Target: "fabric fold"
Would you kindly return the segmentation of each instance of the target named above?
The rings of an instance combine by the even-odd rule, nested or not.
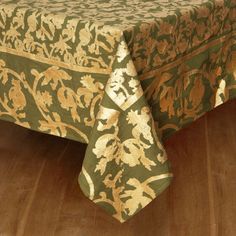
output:
[[[33,130],[70,139],[88,144],[81,172],[78,181],[85,195],[94,202],[99,205],[121,222],[126,221],[149,203],[170,184],[172,177],[170,166],[162,141],[212,109],[236,97],[236,0],[171,1],[161,0],[144,1],[140,0],[129,1],[125,0],[98,1],[94,0],[80,1],[44,1],[12,0],[2,0],[0,6],[0,118]]]
[[[172,176],[164,148],[156,134],[152,114],[149,106],[146,101],[140,82],[126,43],[122,34],[118,45],[117,52],[113,64],[113,71],[109,78],[105,87],[105,93],[101,102],[99,110],[90,138],[83,164],[83,169],[79,177],[80,186],[86,196],[104,208],[121,222],[124,222],[148,204],[170,184]]]

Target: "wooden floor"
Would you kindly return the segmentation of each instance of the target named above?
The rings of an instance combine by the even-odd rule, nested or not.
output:
[[[174,236],[236,236],[236,101],[231,101],[204,116],[187,128],[183,129],[165,143],[168,155],[171,161],[175,177],[170,187],[143,210],[126,223],[121,224],[111,217],[85,197],[80,190],[76,180],[80,170],[86,146],[79,143],[31,131],[6,122],[0,121],[0,236],[49,236],[53,235],[62,236]]]

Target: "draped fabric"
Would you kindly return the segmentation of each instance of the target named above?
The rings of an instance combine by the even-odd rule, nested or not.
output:
[[[0,7],[0,119],[9,121],[30,129],[74,140],[88,144],[82,168],[78,179],[80,187],[86,196],[107,211],[122,223],[147,205],[169,185],[172,178],[170,167],[163,144],[163,140],[209,111],[230,99],[236,97],[236,0],[129,0],[98,0],[78,1],[46,0],[42,1],[28,0],[1,0]]]

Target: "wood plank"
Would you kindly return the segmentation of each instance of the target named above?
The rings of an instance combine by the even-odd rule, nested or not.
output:
[[[189,235],[193,236],[210,235],[210,209],[208,193],[207,157],[204,121],[205,117],[202,117],[194,123],[180,131],[168,140],[165,144],[170,161],[171,161],[174,175],[174,181],[170,187],[169,204],[169,228],[170,230],[169,235]]]
[[[82,165],[83,158],[85,154],[86,145],[80,145],[74,141],[70,146],[66,155],[65,161],[69,159],[71,163],[68,170],[66,178],[70,180],[68,183],[62,204],[60,214],[58,220],[57,226],[55,231],[55,235],[94,235],[94,232],[96,232],[96,228],[94,226],[95,212],[97,207],[87,198],[83,194],[79,187],[77,178]]]
[[[25,129],[14,126],[15,131],[13,137],[12,135],[6,136],[9,144],[0,149],[0,170],[1,174],[0,191],[0,214],[1,218],[0,225],[0,233],[7,235],[17,235],[17,233],[21,224],[22,218],[24,218],[25,210],[28,204],[33,189],[41,168],[43,161],[38,158],[44,150],[45,146],[49,145],[45,141],[42,134],[35,134],[31,132],[25,132]],[[4,163],[9,163],[7,168]],[[38,142],[40,136],[41,140],[41,143]],[[14,146],[9,145],[10,143]]]
[[[48,145],[46,150],[44,154],[41,158],[45,158],[45,163],[39,181],[35,184],[37,184],[36,188],[31,204],[30,209],[28,212],[27,219],[24,225],[21,235],[32,235],[36,236],[47,235],[54,235],[54,233],[57,222],[62,200],[64,196],[65,191],[67,184],[71,180],[66,173],[69,165],[71,165],[70,160],[66,161],[66,157],[65,153],[69,145],[69,141],[67,140],[58,138],[56,142],[55,141]]]
[[[81,167],[86,145],[60,138],[34,132],[0,120],[1,133],[0,140],[0,236],[40,236],[44,235],[49,236],[53,235],[60,236],[75,236],[79,235],[104,236],[151,236],[155,235],[168,236],[182,236],[189,235],[194,236],[211,235],[234,236],[236,231],[234,219],[236,218],[236,182],[235,178],[236,166],[236,128],[235,124],[236,116],[236,102],[232,101],[201,118],[169,139],[165,144],[175,177],[170,187],[143,210],[124,224],[121,224],[83,195],[77,182],[77,178]]]
[[[232,100],[224,106],[221,106],[207,116],[207,124],[208,150],[210,158],[211,172],[213,187],[213,198],[215,222],[215,235],[221,235],[234,236],[236,232],[236,227],[235,223],[236,215],[236,179],[235,175],[236,171],[236,127],[235,123],[236,119],[236,100]]]

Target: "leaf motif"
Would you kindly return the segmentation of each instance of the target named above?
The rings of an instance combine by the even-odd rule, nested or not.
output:
[[[127,43],[126,45],[125,41],[122,41],[118,47],[117,52],[117,60],[119,63],[124,60],[127,55],[129,55],[129,50],[128,52]]]
[[[134,77],[137,76],[137,72],[133,62],[134,61],[130,60],[129,61],[127,64],[127,72],[126,70],[127,75]]]
[[[67,26],[64,30],[63,28],[62,34],[63,36],[67,36],[67,38],[71,39],[74,44],[75,40],[76,36],[75,38],[76,27],[78,23],[77,20],[73,19],[72,20],[68,20],[67,25]]]
[[[70,49],[72,48],[67,44],[67,43],[66,39],[63,39],[61,35],[59,40],[60,41],[58,41],[50,46],[53,48],[54,48],[55,53],[60,52],[61,56],[62,55]]]
[[[48,132],[53,135],[60,136],[59,130],[58,130],[56,125],[54,123],[50,123],[44,120],[39,120],[39,122],[40,126],[38,127],[39,129],[40,130],[44,132]]]
[[[53,118],[54,116],[55,121],[50,120],[44,121],[46,120],[40,120],[39,123],[40,123],[39,130],[48,132],[53,135],[64,137],[66,136],[67,132],[65,127],[61,122],[61,118],[59,114],[55,112],[52,112]]]
[[[37,24],[36,13],[34,12],[32,13],[31,14],[27,19],[27,23],[29,28],[27,29],[31,32],[34,32],[37,28]]]
[[[86,88],[78,88],[77,90],[77,94],[76,98],[78,106],[82,108],[89,107],[89,105],[91,102],[93,98],[93,94]]]
[[[128,215],[132,215],[141,207],[145,207],[151,200],[154,195],[155,197],[155,192],[150,187],[145,184],[141,183],[140,182],[138,179],[134,178],[130,178],[127,183],[129,185],[133,187],[133,189],[131,190],[125,190],[125,191],[122,195],[121,193],[121,198],[129,198],[125,201],[124,206],[128,211]],[[148,194],[150,197],[145,196],[144,193]]]
[[[76,121],[80,122],[80,120],[81,120],[77,110],[77,109],[76,105],[74,108],[73,106],[70,110],[71,112],[71,116],[74,122]]]
[[[125,163],[132,167],[142,164],[146,169],[151,170],[151,166],[155,166],[155,163],[151,160],[146,157],[143,146],[142,147],[142,142],[136,139],[128,139],[122,143],[122,149],[120,153],[122,153],[122,157],[121,160]]]
[[[86,75],[82,77],[81,78],[81,85],[82,83],[83,87],[78,88],[76,97],[78,106],[83,107],[81,108],[88,107],[89,107],[91,102],[99,96],[101,96],[103,92],[103,88],[104,88],[103,84],[99,82],[95,82],[91,75]],[[98,94],[97,96],[94,94]],[[82,99],[83,97],[83,101]]]
[[[42,85],[46,85],[50,82],[51,82],[51,86],[53,90],[55,90],[58,84],[58,81],[65,80],[71,80],[71,76],[69,76],[69,74],[63,70],[59,69],[59,67],[55,66],[53,66],[47,69],[47,70],[43,72],[44,78],[42,84]]]
[[[120,112],[114,109],[103,107],[105,106],[100,106],[100,110],[97,116],[98,122],[97,130],[102,131],[116,127],[119,119],[120,113]]]
[[[47,24],[50,31],[51,36],[54,36],[55,34],[55,26],[52,21],[52,20],[54,16],[50,16],[50,15],[46,17],[46,21],[45,21]]]
[[[143,107],[140,112],[139,114],[137,110],[133,111],[132,109],[127,115],[127,119],[128,123],[133,125],[132,133],[133,135],[136,139],[140,139],[142,135],[151,145],[154,141],[153,142],[153,138],[150,125],[149,124],[151,121],[150,111],[148,107]]]
[[[142,152],[137,144],[137,140],[135,139],[128,139],[122,143],[122,152],[121,150],[122,156],[122,160],[123,162],[131,167],[133,167],[140,164],[140,151]]]
[[[96,166],[95,171],[96,173],[96,171],[100,171],[100,174],[103,175],[106,169],[106,167],[109,161],[107,158],[101,158]]]
[[[100,171],[101,175],[102,174],[105,172],[107,165],[107,163],[119,157],[119,148],[120,142],[117,138],[116,140],[113,134],[106,134],[100,137],[99,137],[93,149],[93,153],[95,154],[98,159],[103,159],[105,160],[100,160],[98,164],[96,166],[96,171]]]
[[[113,159],[114,156],[117,151],[117,143],[119,143],[119,141],[114,139],[114,135],[112,134],[106,134],[100,137],[99,137],[95,145],[95,148],[93,148],[93,153],[95,154],[97,158],[102,158]]]
[[[146,155],[141,155],[140,160],[140,161],[144,167],[150,171],[151,171],[151,166],[155,166],[156,165],[155,162],[154,162],[146,157]]]

